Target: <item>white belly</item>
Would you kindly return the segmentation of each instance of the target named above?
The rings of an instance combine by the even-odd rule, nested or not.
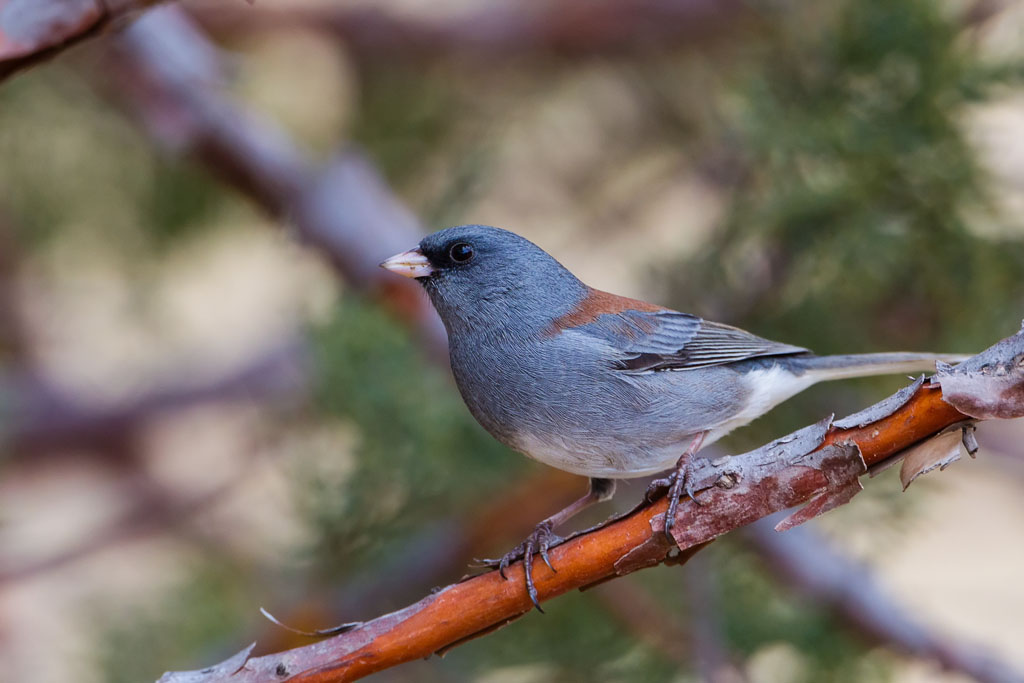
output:
[[[630,451],[627,444],[615,452],[588,452],[561,435],[551,436],[519,435],[517,449],[534,459],[559,469],[584,476],[602,478],[629,478],[647,476],[663,471],[674,466],[680,456],[692,441],[694,434],[681,434],[679,442],[653,450],[648,449],[642,452]],[[819,378],[810,373],[796,376],[777,365],[763,370],[754,370],[741,377],[746,382],[749,398],[739,412],[719,423],[707,426],[708,433],[703,442],[704,446],[713,443],[733,430],[749,423],[768,412],[772,408],[815,383]]]
[[[704,446],[713,443],[735,429],[743,426],[762,416],[779,404],[808,388],[821,379],[810,372],[796,375],[778,366],[773,366],[763,370],[753,370],[744,376],[750,397],[743,409],[732,418],[711,429],[704,441]]]

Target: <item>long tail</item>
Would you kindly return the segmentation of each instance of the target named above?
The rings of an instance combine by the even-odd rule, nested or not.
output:
[[[892,374],[907,374],[924,371],[935,371],[935,362],[957,363],[967,359],[969,355],[897,352],[891,353],[879,353],[821,356],[798,356],[793,358],[794,364],[808,372],[815,381],[824,381],[848,378]]]

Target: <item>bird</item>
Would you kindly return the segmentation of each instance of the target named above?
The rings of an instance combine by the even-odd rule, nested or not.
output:
[[[587,286],[542,248],[513,232],[484,225],[463,225],[432,232],[411,249],[384,260],[380,267],[420,282],[447,330],[452,374],[469,412],[494,438],[516,451],[552,467],[589,478],[588,494],[539,523],[525,541],[495,562],[503,577],[509,562],[524,558],[526,590],[535,607],[541,609],[531,572],[536,553],[553,570],[547,551],[562,540],[553,531],[585,508],[613,497],[616,481],[673,470],[653,485],[668,489],[670,507],[663,526],[670,542],[676,506],[684,493],[697,502],[689,480],[691,462],[697,452],[819,381],[931,370],[936,360],[956,361],[960,356],[905,352],[818,356],[803,347],[766,339],[732,326]]]

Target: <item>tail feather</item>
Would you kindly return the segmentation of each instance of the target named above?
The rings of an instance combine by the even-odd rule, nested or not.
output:
[[[969,355],[900,352],[794,357],[793,359],[799,367],[809,373],[817,381],[821,381],[870,376],[935,371],[935,362],[957,363],[967,359]]]

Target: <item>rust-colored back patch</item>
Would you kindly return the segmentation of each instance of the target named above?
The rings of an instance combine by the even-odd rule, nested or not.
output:
[[[671,310],[664,307],[590,288],[590,293],[570,312],[556,319],[552,324],[552,334],[556,334],[562,330],[578,327],[595,321],[600,315],[620,313],[626,311],[656,312]]]

